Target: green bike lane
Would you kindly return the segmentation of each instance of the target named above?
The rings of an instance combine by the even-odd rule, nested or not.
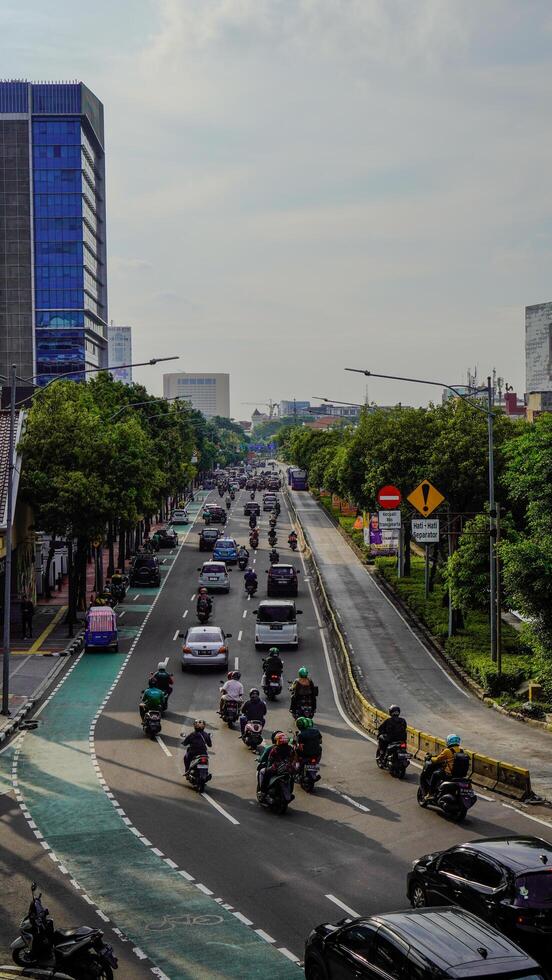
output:
[[[298,968],[253,931],[235,913],[166,857],[134,828],[103,781],[93,750],[93,727],[127,660],[124,654],[82,655],[43,708],[37,730],[26,733],[15,748],[13,784],[17,801],[45,851],[102,918],[131,941],[136,957],[151,960],[153,974],[175,980],[182,978],[219,978],[246,975],[253,978],[275,978],[298,977]],[[142,629],[129,623],[139,611],[131,596],[125,607],[128,635],[121,646],[134,648]],[[157,590],[141,590],[138,598],[156,596]],[[145,608],[150,612],[155,599]]]

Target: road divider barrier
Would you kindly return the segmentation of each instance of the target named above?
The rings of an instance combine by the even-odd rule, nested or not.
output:
[[[340,682],[341,693],[351,717],[372,736],[376,736],[379,726],[389,715],[371,704],[361,691],[356,680],[349,650],[338,623],[315,558],[289,491],[285,487],[289,508],[293,514],[302,553],[310,562],[315,572],[317,588],[321,596],[338,650],[341,654],[336,661]],[[471,759],[469,775],[475,785],[492,790],[520,801],[532,797],[530,771],[477,753],[466,749]],[[443,739],[408,726],[407,735],[408,751],[417,759],[423,761],[426,754],[437,755],[447,746]]]

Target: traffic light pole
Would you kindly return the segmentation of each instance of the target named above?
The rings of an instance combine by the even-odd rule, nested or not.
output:
[[[491,659],[493,663],[497,663],[498,656],[497,651],[497,572],[495,551],[497,534],[494,465],[494,430],[493,391],[491,377],[487,377],[487,409],[488,431],[488,469],[489,491],[489,559],[490,581],[490,627]]]
[[[15,443],[15,409],[16,387],[16,365],[12,365],[10,381],[10,416],[7,460],[8,464],[8,474],[6,518],[5,552],[4,609],[3,638],[3,679],[2,702],[2,715],[10,715],[9,706],[10,671],[11,619],[11,582],[12,560],[12,524],[14,469]]]

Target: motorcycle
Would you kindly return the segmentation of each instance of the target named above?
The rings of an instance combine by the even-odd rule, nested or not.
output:
[[[111,583],[111,596],[115,603],[121,603],[125,600],[127,588],[123,582],[117,583]]]
[[[258,588],[258,582],[254,580],[250,580],[245,583],[245,589],[249,597],[252,598],[255,594]]]
[[[197,612],[197,617],[199,622],[203,625],[207,623],[211,614],[211,607],[209,603],[205,603],[205,605],[198,607]]]
[[[221,719],[225,724],[226,722],[231,730],[239,717],[241,709],[241,702],[227,698],[225,698],[222,703],[220,715]]]
[[[289,539],[288,540],[289,546],[294,553],[297,549],[298,545],[297,538],[293,537]]]
[[[268,535],[268,542],[271,547],[275,547],[277,543],[277,536],[275,532],[271,531]]]
[[[231,506],[231,502],[230,498],[227,498],[225,502],[227,512],[228,511],[229,511]]]
[[[244,733],[242,737],[245,745],[253,751],[256,751],[263,740],[263,725],[257,721],[248,721],[245,726]]]
[[[48,909],[41,904],[41,893],[36,895],[37,886],[34,881],[31,886],[32,897],[27,914],[20,923],[20,937],[11,944],[12,958],[17,965],[28,970],[45,970],[52,976],[74,977],[80,980],[113,980],[113,970],[118,969],[118,962],[112,947],[104,942],[102,930],[85,926],[60,930],[56,929]]]
[[[385,746],[376,756],[376,761],[379,768],[390,772],[392,776],[401,779],[405,776],[406,770],[410,763],[410,756],[408,752],[406,743],[400,742],[395,742]]]
[[[320,779],[320,762],[319,758],[313,757],[308,758],[301,758],[299,761],[299,769],[298,776],[301,787],[307,792],[311,793],[314,791],[315,785]]]
[[[151,710],[144,713],[144,716],[142,720],[142,726],[144,735],[154,740],[156,736],[160,734],[162,726],[161,723],[161,712],[157,710]]]
[[[427,755],[423,767],[417,792],[417,801],[422,808],[429,806],[435,807],[443,812],[446,817],[458,823],[462,822],[465,818],[469,809],[474,806],[477,801],[477,797],[468,778],[444,778],[427,797],[425,792],[428,781],[428,770],[431,764],[431,755]]]
[[[255,514],[251,514],[249,518],[249,526],[251,530],[254,530],[257,526],[257,518]]]
[[[249,539],[250,547],[254,550],[258,549],[259,539],[258,531],[250,534]]]
[[[270,674],[266,679],[263,685],[263,690],[268,700],[273,700],[282,692],[282,680],[281,675],[275,674]]]
[[[212,774],[209,773],[209,761],[207,753],[195,757],[191,760],[189,768],[185,775],[186,780],[200,793],[204,791],[206,783],[212,779]]]
[[[269,556],[270,565],[279,563],[280,559],[279,552],[274,548],[270,551]]]
[[[235,492],[233,491],[230,492],[230,497],[231,501],[234,501],[235,499]]]
[[[238,558],[238,566],[241,571],[244,571],[248,564],[248,556],[246,555],[240,555]]]
[[[250,493],[250,500],[253,501],[255,500],[255,492],[253,489]]]
[[[289,764],[283,763],[271,776],[266,793],[262,795],[258,783],[257,790],[257,799],[260,804],[270,809],[276,814],[283,815],[286,811],[289,804],[294,798],[293,790],[294,786],[294,776],[291,768]]]
[[[292,708],[290,706],[290,712],[295,720],[300,717],[310,718],[314,718],[315,711],[312,699],[308,698],[300,701]]]

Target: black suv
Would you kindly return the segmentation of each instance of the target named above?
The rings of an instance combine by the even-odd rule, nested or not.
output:
[[[268,569],[267,590],[267,596],[289,596],[296,597],[298,593],[298,572],[292,565],[275,563]]]
[[[260,504],[256,501],[250,501],[245,502],[244,509],[244,516],[248,516],[254,513],[256,516],[260,516],[261,509]]]
[[[129,576],[130,586],[160,586],[160,568],[158,559],[154,556],[148,555],[137,555],[134,559],[130,569]]]
[[[227,515],[226,510],[218,505],[206,505],[203,511],[203,518],[210,523],[220,523],[225,525],[227,520]]]
[[[178,538],[177,534],[173,529],[163,528],[158,528],[153,535],[153,539],[157,541],[159,548],[175,548],[178,544]]]
[[[218,529],[209,527],[204,527],[199,533],[199,551],[212,551],[219,537],[220,533]]]
[[[543,936],[552,934],[552,845],[544,840],[530,836],[504,836],[473,841],[422,857],[414,865],[407,878],[407,896],[414,907],[454,904],[468,909],[520,941],[523,935]]]
[[[347,920],[336,925],[319,925],[308,937],[305,948],[305,980],[339,980],[346,977],[370,980],[450,980],[454,978],[492,980],[513,980],[519,978],[530,980],[545,980],[545,975],[535,960],[491,926],[464,910],[455,907],[401,911]]]

